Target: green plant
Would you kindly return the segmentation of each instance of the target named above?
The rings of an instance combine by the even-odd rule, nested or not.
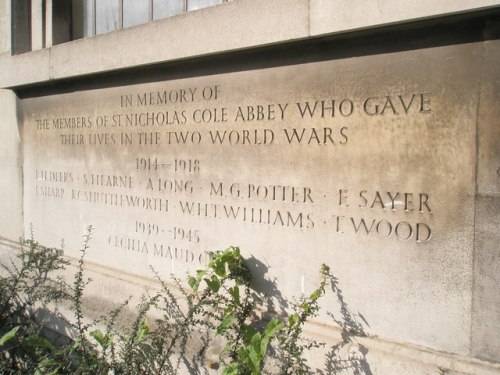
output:
[[[294,306],[294,313],[288,316],[284,332],[279,336],[281,347],[280,370],[280,374],[305,374],[310,373],[304,355],[305,351],[315,347],[323,346],[324,345],[312,340],[307,341],[302,339],[303,327],[307,320],[317,315],[320,309],[319,300],[325,293],[325,289],[328,284],[328,278],[330,273],[330,269],[327,265],[322,265],[320,271],[321,278],[319,287],[310,294],[309,297],[302,297],[299,302]]]
[[[22,245],[15,259],[8,265],[1,265],[0,288],[0,373],[4,374],[15,373],[35,373],[49,361],[51,354],[55,348],[43,335],[43,322],[38,321],[35,315],[37,307],[43,306],[49,302],[65,298],[66,294],[65,284],[63,280],[52,275],[66,266],[67,262],[61,257],[61,251],[43,246],[34,241],[33,234],[29,240],[22,240]]]
[[[306,321],[317,314],[319,307],[318,300],[325,293],[329,268],[322,266],[320,286],[307,297],[302,297],[288,316],[276,316],[268,320],[262,318],[264,295],[252,289],[250,272],[237,246],[211,253],[208,265],[187,279],[187,286],[179,279],[172,277],[172,284],[168,285],[154,269],[153,272],[160,286],[159,290],[151,295],[143,296],[142,301],[133,311],[135,316],[130,326],[120,327],[117,323],[130,301],[126,301],[98,321],[85,318],[83,299],[86,285],[91,281],[84,278],[84,259],[89,247],[92,230],[89,226],[73,280],[69,283],[53,275],[69,263],[62,258],[62,252],[44,247],[32,239],[22,241],[23,246],[18,256],[18,261],[4,268],[7,276],[0,278],[1,297],[0,302],[1,323],[0,328],[0,374],[34,373],[39,374],[175,374],[187,370],[194,373],[204,366],[215,368],[220,367],[223,375],[259,375],[265,372],[266,364],[283,374],[310,374],[305,357],[305,351],[321,344],[303,339],[303,327]],[[75,338],[66,344],[57,345],[44,334],[44,322],[35,318],[36,306],[46,306],[59,301],[65,301],[71,305],[75,318],[67,322],[76,332]],[[206,348],[218,340],[224,341],[218,362],[206,362]],[[200,350],[194,352],[190,346],[193,340],[203,336],[204,341]]]

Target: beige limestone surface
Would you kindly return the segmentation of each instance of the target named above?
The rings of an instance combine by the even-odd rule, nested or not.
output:
[[[476,227],[475,240],[474,295],[472,333],[472,351],[475,356],[492,361],[498,361],[500,350],[500,343],[497,339],[500,325],[500,297],[498,291],[500,283],[500,247],[498,238],[500,226],[500,128],[498,123],[500,118],[500,92],[499,88],[500,74],[498,63],[500,56],[499,41],[489,41],[484,44],[485,51],[481,69],[481,91],[478,110],[477,190],[475,223]]]
[[[499,2],[486,0],[468,1],[459,0],[455,1],[438,1],[430,0],[412,1],[390,0],[359,0],[355,1],[343,0],[310,0],[310,19],[311,26],[310,30],[311,36],[330,32],[339,32],[345,30],[352,30],[368,28],[378,26],[424,19],[446,14],[458,14],[476,10],[486,9],[497,6]]]
[[[25,226],[32,222],[39,241],[57,247],[63,238],[68,256],[77,257],[82,235],[89,224],[95,227],[88,261],[125,274],[151,278],[150,264],[165,276],[171,273],[182,276],[206,263],[205,251],[240,245],[245,256],[252,258],[258,286],[270,294],[275,310],[287,309],[284,302],[316,288],[321,263],[330,265],[351,313],[368,332],[383,339],[412,344],[465,356],[470,355],[474,274],[474,234],[477,116],[480,85],[476,75],[483,53],[482,44],[476,43],[224,74],[26,99],[21,102],[24,164]],[[330,296],[324,300],[319,322],[336,325],[329,313],[342,317],[337,299]],[[483,126],[488,130],[492,125],[488,119]]]
[[[23,235],[23,208],[22,165],[20,137],[16,110],[17,104],[17,97],[9,90],[0,90],[0,138],[2,142],[0,149],[0,169],[1,173],[0,182],[0,196],[3,197],[0,201],[0,236],[12,240],[16,241]]]
[[[10,2],[5,1],[0,4],[0,54],[5,53],[9,53],[11,48],[11,44],[10,11]]]

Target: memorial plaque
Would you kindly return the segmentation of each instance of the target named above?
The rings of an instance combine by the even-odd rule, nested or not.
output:
[[[476,126],[478,79],[469,73],[479,70],[480,44],[468,44],[286,66],[78,92],[22,100],[24,158],[25,224],[34,226],[37,240],[57,247],[63,238],[67,254],[76,257],[87,225],[95,227],[87,260],[129,274],[151,278],[150,264],[167,278],[170,272],[182,277],[186,271],[197,269],[207,262],[206,251],[237,245],[260,265],[261,286],[275,297],[278,289],[284,299],[312,291],[318,282],[318,271],[322,262],[330,265],[353,312],[362,314],[375,335],[466,354],[470,337]],[[326,312],[335,308],[333,299],[326,297],[320,321],[331,322]]]

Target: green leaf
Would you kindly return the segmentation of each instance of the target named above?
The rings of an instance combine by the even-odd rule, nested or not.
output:
[[[235,287],[229,288],[229,292],[233,299],[234,304],[239,305],[240,305],[240,291],[238,286],[237,285],[233,286]]]
[[[221,285],[219,280],[216,275],[212,275],[211,279],[206,278],[204,279],[210,289],[215,293],[217,293],[219,290]]]
[[[191,276],[188,278],[188,282],[189,286],[194,290],[192,291],[197,291],[199,287],[201,281],[203,277],[204,276],[205,276],[207,272],[204,270],[197,270],[196,273],[196,277]]]
[[[245,347],[241,347],[238,351],[238,355],[240,362],[247,366],[248,367],[253,368],[253,364],[251,359],[249,355],[249,353],[251,346],[247,346]]]
[[[101,330],[97,329],[97,330],[90,332],[90,336],[94,338],[99,344],[102,348],[106,348],[109,344],[111,339],[111,336],[107,335],[104,335]]]
[[[4,345],[7,342],[16,336],[18,329],[19,331],[20,326],[16,326],[8,332],[3,335],[0,339],[0,346]]]
[[[326,276],[330,273],[330,267],[325,264],[322,264],[320,268],[320,274]]]
[[[253,336],[251,344],[248,349],[248,355],[251,361],[251,366],[254,371],[260,369],[260,361],[262,357],[262,353],[260,351],[261,337],[260,333],[257,333]]]
[[[35,371],[35,375],[54,375],[58,373],[58,370],[59,364],[55,359],[51,358],[44,358],[43,360],[38,363],[37,368]],[[52,371],[48,372],[47,372],[50,367],[55,367]]]
[[[50,341],[43,337],[39,336],[29,336],[26,341],[27,341],[28,345],[29,345],[35,348],[43,348],[51,350],[49,351],[54,351],[56,350],[54,346]]]
[[[284,324],[276,319],[273,318],[266,326],[260,345],[260,350],[262,358],[266,355],[269,342],[284,326]]]
[[[224,263],[228,263],[237,260],[239,256],[239,249],[235,247],[229,247],[223,252],[220,258],[220,261]]]
[[[318,289],[316,290],[312,293],[311,294],[309,298],[315,300],[316,300],[321,297],[321,291]]]
[[[135,336],[134,341],[135,343],[139,343],[142,341],[145,336],[149,334],[149,328],[147,324],[147,320],[145,319],[143,319],[140,323]]]
[[[75,351],[79,349],[81,347],[82,343],[80,338],[77,338],[74,342],[74,344],[72,346],[72,350]]]
[[[222,374],[225,375],[238,375],[238,368],[239,364],[235,362],[225,367]]]
[[[225,267],[225,263],[221,262],[215,262],[212,267],[216,275],[222,278],[227,277],[227,275]]]
[[[223,357],[226,353],[230,353],[232,349],[233,345],[233,342],[227,342],[226,344],[219,354],[220,357]]]
[[[228,315],[223,319],[221,323],[217,329],[217,334],[219,335],[227,330],[229,327],[233,325],[236,320],[236,317],[233,315]]]
[[[257,330],[251,326],[247,325],[242,325],[241,330],[245,343],[250,343],[252,339],[252,338],[257,332]]]
[[[201,280],[201,278],[207,274],[207,271],[205,270],[197,270],[196,273],[197,278]]]
[[[278,320],[274,318],[266,325],[266,327],[264,331],[264,336],[272,337],[276,335],[276,333],[282,329],[284,325],[283,323]]]
[[[260,345],[261,338],[261,334],[260,332],[256,332],[253,336],[251,340],[251,345],[253,346]]]
[[[301,304],[300,307],[306,314],[309,312],[309,306],[307,302],[305,302]]]
[[[263,357],[263,353],[261,351],[262,338],[261,334],[258,332],[252,337],[251,342],[248,348],[248,354],[251,361],[251,366],[253,369],[253,371],[258,371],[260,368],[260,362]]]
[[[298,314],[291,314],[288,318],[288,322],[290,327],[292,327],[298,323],[299,318]]]
[[[197,278],[190,276],[188,279],[188,283],[191,288],[195,291],[198,289],[199,285],[199,280]]]
[[[230,247],[223,251],[219,251],[211,254],[211,260],[208,265],[213,270],[216,275],[222,278],[226,278],[228,276],[227,269],[232,269],[232,266],[239,264],[242,260],[240,254],[239,248],[235,247]]]

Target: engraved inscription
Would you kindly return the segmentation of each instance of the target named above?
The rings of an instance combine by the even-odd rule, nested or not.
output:
[[[351,237],[381,241],[413,241],[421,244],[431,241],[433,236],[432,219],[433,215],[432,192],[411,192],[389,188],[375,190],[365,185],[344,188],[343,177],[330,178],[326,171],[335,176],[336,164],[345,162],[342,152],[356,146],[365,139],[358,129],[364,122],[379,118],[429,116],[432,112],[434,99],[428,91],[383,93],[367,96],[327,96],[242,102],[232,100],[230,90],[222,83],[194,86],[171,87],[154,90],[136,90],[106,97],[106,110],[68,111],[61,117],[42,113],[34,118],[34,130],[45,134],[52,147],[61,147],[61,152],[73,148],[88,155],[98,155],[101,161],[80,169],[50,170],[50,161],[40,161],[35,173],[35,195],[38,200],[73,202],[88,206],[88,210],[112,209],[117,211],[109,216],[117,228],[108,234],[106,244],[111,248],[145,256],[190,263],[201,262],[204,254],[200,246],[211,239],[211,235],[203,234],[203,227],[211,223],[224,226],[248,227],[251,231],[263,227],[308,233],[327,233],[339,239]],[[314,170],[309,161],[315,160],[321,171],[312,184],[307,178],[296,178],[293,163],[306,165],[308,173]],[[255,156],[249,161],[245,160],[248,150],[255,149],[266,153],[264,162],[257,166]],[[253,169],[264,170],[278,160],[280,173],[247,173]],[[375,122],[371,127],[380,127],[380,122]]]

